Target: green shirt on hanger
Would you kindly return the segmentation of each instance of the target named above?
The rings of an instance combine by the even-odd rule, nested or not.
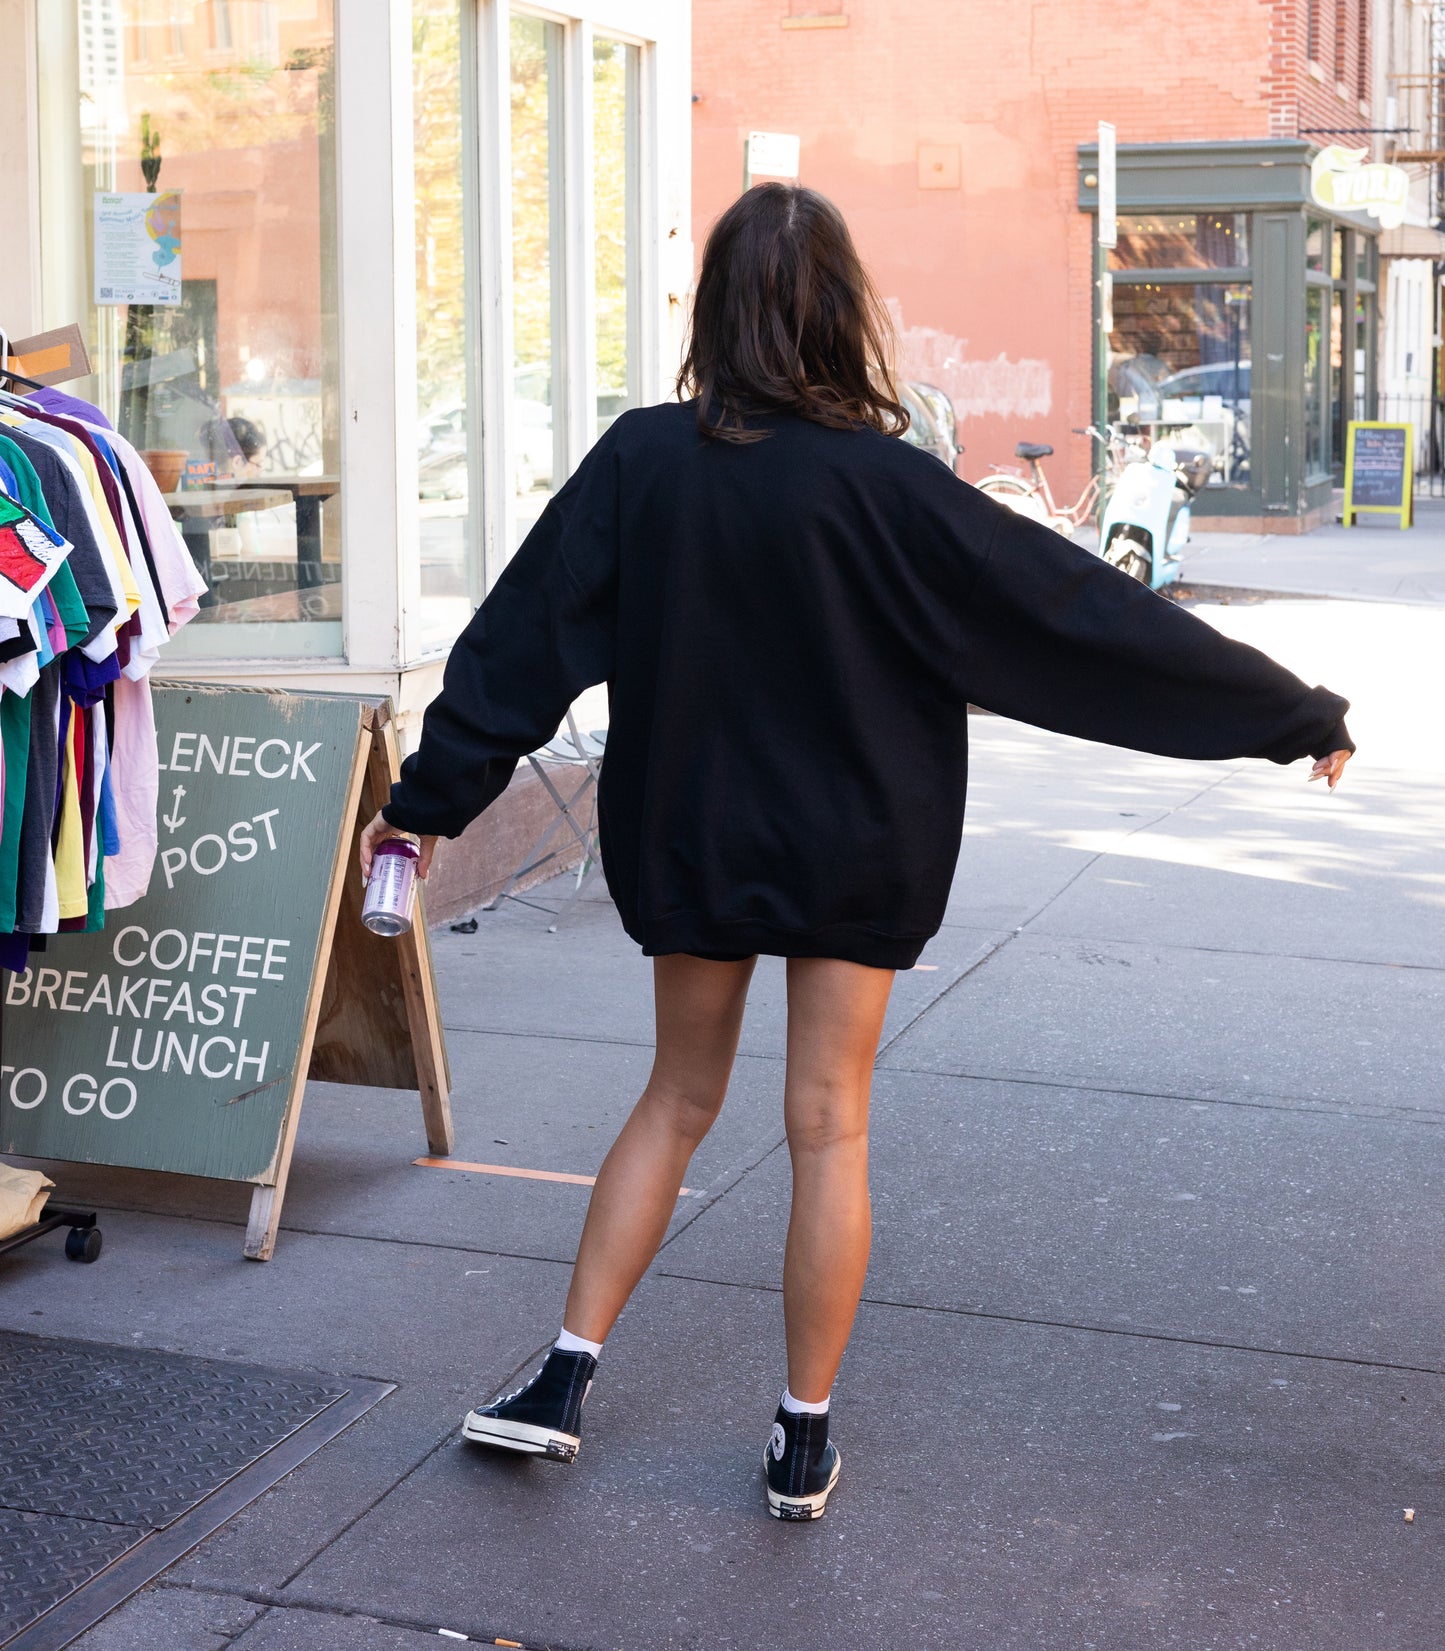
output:
[[[47,586],[65,631],[67,645],[72,648],[83,643],[89,633],[90,620],[68,564],[61,562]],[[0,432],[0,455],[14,472],[19,490],[19,503],[54,532],[54,525],[37,474],[23,450],[7,436]]]

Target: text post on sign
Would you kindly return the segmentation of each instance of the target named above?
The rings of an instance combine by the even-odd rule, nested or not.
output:
[[[271,1252],[306,1077],[420,1090],[429,1146],[450,1151],[446,1066],[424,922],[401,944],[368,935],[355,913],[355,831],[384,798],[399,764],[387,704],[341,696],[285,694],[206,686],[166,685],[155,689],[160,800],[156,859],[147,894],[109,916],[101,933],[59,935],[0,991],[0,1152],[255,1182],[246,1254],[262,1260]]]

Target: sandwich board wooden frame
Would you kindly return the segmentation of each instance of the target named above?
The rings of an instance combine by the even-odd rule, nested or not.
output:
[[[387,800],[401,765],[388,701],[364,704],[362,721],[325,910],[318,965],[311,982],[302,1037],[275,1158],[253,1189],[244,1253],[251,1260],[268,1260],[273,1253],[307,1079],[376,1087],[418,1088],[429,1151],[434,1156],[450,1156],[454,1146],[449,1072],[420,886],[413,927],[403,936],[384,939],[371,934],[360,922],[363,893],[357,857],[359,833]]]

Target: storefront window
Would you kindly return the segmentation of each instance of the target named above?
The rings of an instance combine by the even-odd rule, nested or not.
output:
[[[638,250],[638,85],[640,57],[638,47],[600,36],[593,42],[593,96],[596,344],[596,432],[599,436],[621,412],[639,403],[639,387],[637,328],[639,309],[635,269]]]
[[[510,20],[513,294],[514,355],[511,394],[515,544],[520,542],[566,477],[564,387],[567,372],[562,357],[564,285],[562,181],[563,171],[563,26],[540,18],[516,14]]]
[[[1322,273],[1326,271],[1326,261],[1330,243],[1330,227],[1323,219],[1309,218],[1306,223],[1306,265],[1308,270]]]
[[[481,513],[472,508],[474,454],[471,388],[476,364],[469,337],[466,191],[471,172],[466,153],[463,93],[463,15],[459,0],[413,0],[413,99],[415,146],[417,329],[417,426],[421,596],[417,639],[422,647],[450,642],[465,625],[473,610],[476,531]]]
[[[1310,284],[1306,289],[1305,379],[1304,391],[1306,475],[1317,475],[1325,469],[1324,423],[1324,323],[1327,288]]]
[[[166,24],[144,0],[78,1],[72,61],[45,61],[41,79],[48,123],[67,106],[80,134],[74,158],[45,157],[43,204],[46,260],[65,275],[47,301],[79,321],[89,336],[103,410],[144,454],[163,485],[209,590],[198,620],[175,639],[178,654],[228,655],[341,653],[339,490],[335,241],[333,23],[331,0],[290,0],[279,18],[265,5],[173,9]]]
[[[1356,419],[1368,419],[1375,416],[1372,371],[1374,359],[1374,345],[1376,300],[1373,292],[1361,291],[1356,295],[1354,342],[1354,410],[1351,416]]]
[[[1345,421],[1351,414],[1344,404],[1344,357],[1347,343],[1343,320],[1343,294],[1337,289],[1331,293],[1329,348],[1329,389],[1330,405],[1331,461],[1338,480],[1342,480],[1345,449]]]
[[[1214,460],[1210,486],[1247,485],[1251,471],[1251,289],[1249,285],[1149,283],[1115,283],[1113,294],[1114,327],[1109,340],[1110,416],[1145,425],[1154,437],[1209,451]]]
[[[1125,216],[1118,218],[1118,244],[1110,255],[1110,267],[1115,270],[1182,268],[1235,268],[1249,265],[1248,214],[1208,212],[1204,213],[1165,213]]]
[[[1355,238],[1356,247],[1355,256],[1355,270],[1357,282],[1374,284],[1377,277],[1377,242],[1372,235],[1357,232]]]

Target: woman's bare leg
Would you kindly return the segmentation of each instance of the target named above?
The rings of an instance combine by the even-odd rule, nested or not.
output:
[[[872,1071],[894,973],[833,959],[791,959],[787,965],[788,1010],[785,1121],[793,1171],[793,1194],[784,1265],[784,1305],[790,1393],[803,1402],[820,1403],[827,1398],[845,1349],[862,1290],[872,1234],[868,1183],[868,1113]]]
[[[564,1327],[576,1336],[602,1342],[660,1246],[675,1207],[689,1160],[721,1109],[735,1056],[748,986],[756,959],[724,963],[679,954],[655,958],[656,1054],[648,1084],[601,1167],[590,1202],[564,1314]]]

